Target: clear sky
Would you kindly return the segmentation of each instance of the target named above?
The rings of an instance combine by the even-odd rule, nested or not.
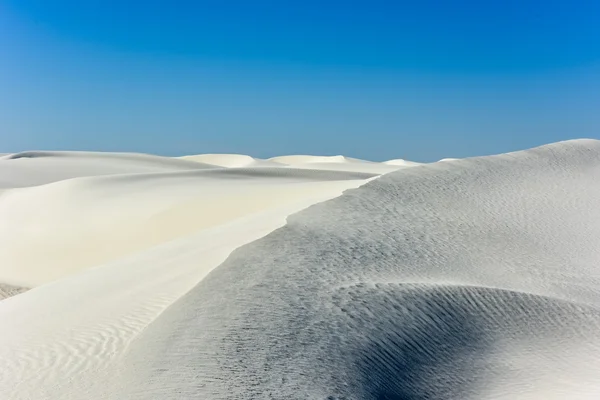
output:
[[[34,0],[0,0],[0,152],[31,150],[76,150],[135,151],[171,155],[213,152],[246,153],[260,158],[291,153],[338,154],[375,160],[402,158],[423,161],[505,152],[571,138],[600,137],[600,0],[415,1],[239,0],[192,1]]]

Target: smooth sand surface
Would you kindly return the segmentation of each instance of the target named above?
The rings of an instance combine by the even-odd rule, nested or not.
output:
[[[273,161],[254,158],[247,155],[231,154],[203,154],[201,155],[181,156],[180,159],[214,165],[225,167],[256,167],[260,166],[275,167],[283,165]]]
[[[194,156],[192,161],[145,155],[68,152],[27,152],[0,158],[0,175],[5,185],[0,191],[0,266],[1,298],[13,296],[0,302],[0,394],[7,399],[72,399],[95,398],[89,387],[106,384],[99,377],[110,379],[120,357],[137,335],[168,307],[223,261],[236,248],[259,238],[285,224],[286,217],[311,205],[340,195],[345,189],[358,187],[379,175],[369,171],[303,170],[268,161],[260,162],[244,156],[218,155]],[[35,288],[25,293],[15,285]]]
[[[407,167],[421,165],[421,163],[418,163],[401,159],[392,159],[394,160],[389,160],[384,162],[384,164],[388,164],[389,165]]]
[[[310,163],[334,163],[338,164],[355,163],[363,164],[366,163],[371,163],[370,161],[347,157],[341,155],[331,156],[324,156],[302,155],[290,155],[286,156],[281,156],[270,158],[269,161],[272,161],[287,165],[296,165]]]
[[[128,173],[142,173],[197,170],[216,167],[185,160],[141,154],[78,152],[63,152],[31,151],[0,156],[0,189],[35,186],[73,178]]]
[[[201,230],[220,225],[250,214],[295,203],[304,199],[341,193],[346,187],[352,187],[375,175],[370,174],[286,169],[257,169],[206,170],[166,173],[119,175],[71,179],[34,187],[5,190],[0,196],[0,253],[0,279],[5,283],[22,286],[36,286],[95,265],[99,265]]]
[[[271,161],[279,163],[293,168],[306,169],[331,170],[352,172],[370,172],[376,174],[382,174],[395,171],[401,168],[415,166],[420,164],[408,162],[392,164],[386,163],[379,163],[342,156],[319,156],[297,155],[283,156],[268,159]]]
[[[143,172],[128,155],[110,156],[137,169],[133,172],[108,173],[109,167],[96,165],[92,176],[78,176],[37,185],[16,185],[0,192],[1,250],[0,282],[34,288],[0,302],[0,394],[2,399],[383,399],[590,400],[600,398],[600,207],[600,141],[581,140],[558,143],[522,152],[414,166],[396,165],[397,169],[380,177],[370,162],[339,157],[285,157],[269,160],[282,166],[248,164],[239,168],[240,157],[210,155],[197,159],[198,169]],[[28,180],[36,182],[35,166],[25,166]],[[337,166],[319,169],[298,167],[307,164]],[[57,161],[52,177],[65,176]],[[41,249],[41,254],[27,254],[27,249]],[[97,163],[102,156],[88,155]]]

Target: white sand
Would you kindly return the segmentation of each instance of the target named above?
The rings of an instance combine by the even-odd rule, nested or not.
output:
[[[457,161],[460,159],[454,158],[444,158],[442,159],[441,159],[437,162],[444,162]]]
[[[36,286],[95,265],[99,265],[201,230],[220,225],[250,214],[323,196],[337,195],[346,188],[355,186],[371,175],[285,169],[243,169],[192,171],[168,173],[121,175],[71,179],[35,187],[6,190],[0,198],[0,254],[0,279],[5,283],[24,286]]]
[[[341,155],[331,156],[323,156],[301,155],[290,155],[286,156],[281,156],[270,158],[269,161],[277,162],[282,164],[289,165],[296,165],[310,163],[335,163],[337,164],[356,163],[360,164],[371,163],[370,161],[347,157]]]
[[[110,153],[74,152],[45,152],[34,151],[0,156],[0,189],[33,186],[45,184],[71,178],[128,173],[143,173],[197,170],[214,167],[184,160],[141,154]]]
[[[91,398],[86,393],[101,375],[110,380],[116,362],[131,341],[167,307],[184,294],[239,246],[261,237],[284,224],[287,216],[313,204],[339,195],[346,189],[356,187],[377,176],[370,172],[346,172],[293,169],[273,162],[252,162],[250,158],[227,155],[192,156],[193,161],[140,155],[89,153],[36,152],[27,157],[7,157],[0,161],[0,173],[10,185],[0,193],[0,246],[2,297],[23,292],[7,284],[37,287],[26,293],[0,302],[0,393],[8,399],[70,399]],[[231,168],[241,165],[240,161],[250,161],[247,168]],[[200,159],[214,163],[208,167]]]
[[[0,283],[0,301],[6,298],[14,296],[18,294],[23,293],[28,290],[27,288],[23,287],[19,287]]]
[[[210,155],[172,160],[149,156],[54,153],[40,157],[0,160],[0,175],[8,188],[0,192],[0,283],[37,287],[0,302],[0,398],[5,399],[465,399],[596,399],[600,397],[600,213],[600,141],[570,141],[512,154],[417,166],[396,160],[384,165],[339,157],[287,156],[264,161],[236,155]],[[390,167],[396,170],[378,179],[376,171],[387,172]]]
[[[401,168],[419,165],[418,163],[405,162],[403,163],[378,163],[352,158],[341,156],[319,156],[297,155],[282,156],[269,159],[269,161],[276,162],[293,168],[343,171],[352,172],[370,172],[376,174],[382,174],[394,171]]]
[[[272,167],[282,166],[282,164],[272,161],[254,158],[246,155],[232,154],[204,154],[179,157],[180,159],[214,165],[225,167],[257,167],[261,166]]]
[[[392,165],[395,166],[408,167],[422,165],[421,163],[418,163],[401,159],[392,159],[394,160],[389,160],[384,162],[384,164]]]

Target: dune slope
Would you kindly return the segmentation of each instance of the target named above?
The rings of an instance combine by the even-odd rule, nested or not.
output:
[[[523,152],[428,165],[392,173],[325,203],[318,204],[289,218],[286,226],[235,251],[229,259],[165,311],[137,337],[119,363],[118,379],[103,387],[102,396],[138,399],[210,398],[215,399],[592,399],[600,397],[600,268],[600,208],[596,207],[600,192],[600,141],[576,141],[555,144]]]
[[[100,265],[168,241],[254,213],[290,204],[322,194],[338,193],[376,175],[362,173],[274,168],[214,169],[145,174],[129,174],[76,178],[33,187],[5,190],[0,197],[0,258],[4,261],[0,266],[0,282],[21,286],[37,286],[96,265]]]
[[[273,167],[282,166],[282,164],[272,161],[253,158],[247,155],[233,154],[203,154],[199,155],[193,155],[180,157],[180,159],[225,167]]]
[[[196,170],[211,168],[215,168],[215,166],[179,159],[144,154],[124,153],[113,153],[58,151],[31,151],[0,156],[0,189],[36,186],[72,178],[129,173],[145,173]]]
[[[78,399],[119,397],[118,393],[104,394],[104,387],[111,380],[126,349],[153,320],[227,258],[234,249],[261,237],[284,224],[287,216],[311,205],[340,195],[344,190],[359,186],[378,175],[372,173],[298,169],[262,164],[242,168],[213,166],[209,168],[191,161],[192,168],[186,168],[187,161],[171,169],[169,160],[162,157],[96,153],[52,154],[45,156],[35,153],[30,157],[21,157],[0,161],[0,174],[12,170],[15,159],[28,172],[21,183],[0,192],[0,285],[0,398],[5,399]],[[142,173],[149,160],[170,167]],[[91,164],[101,169],[74,169],[79,175],[71,173],[71,166]],[[106,169],[115,165],[133,173]],[[50,181],[42,185],[49,168],[52,172]],[[14,285],[33,287],[29,292]],[[43,159],[50,160],[50,165],[37,163]]]
[[[30,168],[27,185],[14,185],[0,192],[1,257],[12,262],[0,266],[0,282],[35,288],[0,301],[0,397],[11,400],[168,399],[479,400],[594,400],[600,397],[600,193],[600,141],[580,140],[557,143],[527,151],[402,168],[385,164],[381,170],[398,169],[378,178],[379,164],[339,157],[286,157],[268,161],[288,165],[276,166],[237,156],[200,157],[223,165],[217,166],[182,160],[199,168],[171,166],[148,172],[128,155],[110,155],[125,158],[125,172],[107,173],[106,166],[88,171],[91,176],[71,176],[61,165],[50,181]],[[76,155],[92,163],[103,155]],[[42,253],[28,254],[27,249],[39,249]]]

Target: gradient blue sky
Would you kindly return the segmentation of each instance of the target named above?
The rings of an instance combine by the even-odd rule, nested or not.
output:
[[[293,153],[340,154],[374,160],[401,158],[423,161],[505,152],[571,138],[600,136],[600,1],[508,1],[311,1],[224,1],[0,0],[0,153],[36,149],[63,150],[139,151],[168,155],[214,152],[244,153],[262,157]]]

